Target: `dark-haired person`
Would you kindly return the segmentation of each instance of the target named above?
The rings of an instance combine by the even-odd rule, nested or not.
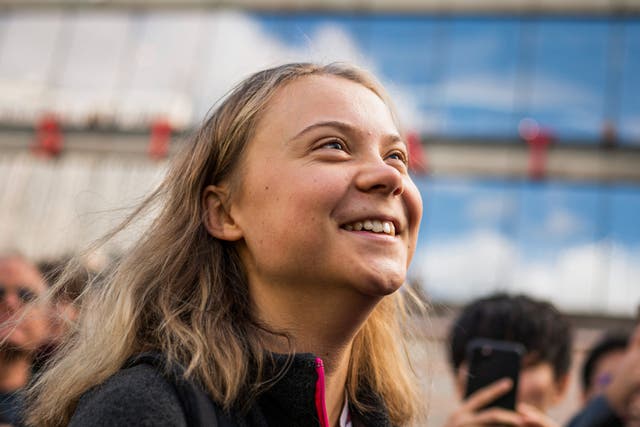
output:
[[[494,425],[533,426],[548,427],[558,425],[544,413],[551,407],[558,403],[565,394],[568,384],[568,377],[571,361],[572,329],[568,320],[552,304],[522,295],[496,294],[473,301],[464,307],[451,328],[449,337],[450,353],[450,362],[454,372],[457,390],[462,396],[466,386],[467,365],[466,354],[468,343],[477,337],[521,343],[526,349],[520,374],[517,395],[518,406],[515,411],[494,408],[484,409],[485,405],[509,390],[512,385],[507,381],[499,381],[474,393],[450,416],[447,427]]]
[[[606,388],[611,382],[617,368],[624,358],[629,342],[629,336],[621,334],[607,334],[594,345],[587,354],[581,373],[581,380],[583,400],[585,404],[595,397],[602,395]]]
[[[628,341],[621,337],[607,337],[596,345],[588,354],[583,371],[584,396],[588,400],[585,407],[571,420],[568,427],[640,427],[640,326],[638,326],[632,336]]]
[[[47,309],[41,305],[31,305],[25,315],[26,305],[46,290],[43,278],[37,268],[24,258],[18,255],[0,255],[0,424],[19,425],[21,421],[21,412],[23,404],[21,391],[27,384],[31,375],[31,366],[35,352],[46,339],[49,332],[49,314]]]

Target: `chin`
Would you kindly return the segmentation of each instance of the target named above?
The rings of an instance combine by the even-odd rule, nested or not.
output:
[[[392,294],[400,289],[405,282],[406,276],[405,274],[396,274],[391,273],[383,275],[376,275],[375,277],[371,277],[363,283],[366,283],[361,289],[362,293],[372,296],[383,297]]]

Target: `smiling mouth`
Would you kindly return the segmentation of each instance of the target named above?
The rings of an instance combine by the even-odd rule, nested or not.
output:
[[[372,219],[372,220],[357,221],[349,224],[344,225],[341,227],[347,231],[363,231],[386,235],[395,236],[396,232],[395,226],[393,222],[389,221],[384,221]]]

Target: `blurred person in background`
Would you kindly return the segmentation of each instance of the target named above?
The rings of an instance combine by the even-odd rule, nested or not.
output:
[[[533,299],[524,295],[512,296],[505,294],[495,294],[474,301],[464,307],[451,328],[449,337],[450,361],[454,374],[456,388],[460,396],[464,395],[467,379],[467,345],[476,338],[515,342],[524,346],[525,351],[519,376],[516,412],[498,408],[484,408],[487,404],[509,391],[512,385],[505,381],[499,381],[475,392],[451,415],[446,426],[451,427],[496,425],[553,427],[559,425],[546,415],[546,411],[561,401],[567,391],[571,361],[572,329],[568,320],[550,303]]]
[[[55,314],[52,320],[50,336],[50,340],[54,343],[59,341],[67,331],[70,322],[75,321],[79,313],[80,296],[89,282],[95,278],[96,274],[89,268],[83,265],[79,265],[72,269],[72,274],[63,277],[65,266],[74,260],[69,255],[55,259],[42,261],[38,263],[38,267],[45,279],[48,286],[50,287],[57,283],[62,279],[63,285],[56,287],[55,294],[52,295],[52,303]]]
[[[629,337],[625,334],[618,333],[614,334],[607,334],[602,338],[591,348],[586,356],[581,373],[581,383],[582,387],[583,403],[586,404],[594,398],[601,395],[612,380],[616,369],[624,357],[629,343]]]
[[[223,100],[174,160],[161,185],[116,232],[150,210],[158,215],[105,281],[91,283],[84,294],[77,326],[34,385],[28,422],[37,426],[190,425],[218,425],[292,427],[382,427],[414,425],[425,405],[419,383],[408,356],[404,323],[407,292],[399,292],[415,249],[422,212],[422,199],[408,172],[408,150],[385,91],[372,75],[347,64],[316,65],[295,62],[259,72],[245,79]]]
[[[569,422],[568,427],[640,427],[640,326],[639,324],[630,339],[618,336],[614,337],[606,337],[594,346],[588,355],[583,370],[583,391],[585,399],[585,407]]]
[[[83,265],[78,265],[68,270],[65,276],[65,267],[75,261],[70,255],[42,261],[36,265],[45,280],[46,284],[49,288],[58,283],[54,294],[50,295],[49,305],[51,313],[49,324],[49,333],[38,349],[32,364],[32,369],[35,375],[39,372],[54,353],[63,340],[67,333],[71,330],[71,326],[78,316],[80,307],[81,295],[87,285],[96,275],[92,270]]]
[[[50,315],[48,308],[41,304],[26,305],[45,293],[46,287],[44,279],[36,267],[20,255],[0,255],[0,423],[20,426],[23,401],[21,391],[30,381],[32,363],[37,351],[48,338]]]

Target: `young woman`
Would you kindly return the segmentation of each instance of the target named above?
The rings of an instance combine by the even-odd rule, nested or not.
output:
[[[424,405],[408,362],[400,323],[403,310],[401,287],[415,247],[422,210],[421,198],[407,171],[407,150],[385,92],[370,75],[349,65],[288,64],[256,73],[234,89],[175,160],[164,182],[123,227],[153,206],[160,205],[156,219],[106,280],[86,291],[78,329],[34,387],[30,422],[35,425],[188,425],[194,412],[214,414],[222,425],[253,426],[383,426],[411,424]],[[205,392],[185,404],[184,385],[193,398],[194,388]],[[171,381],[176,368],[187,382]],[[139,361],[139,354],[154,356]]]

